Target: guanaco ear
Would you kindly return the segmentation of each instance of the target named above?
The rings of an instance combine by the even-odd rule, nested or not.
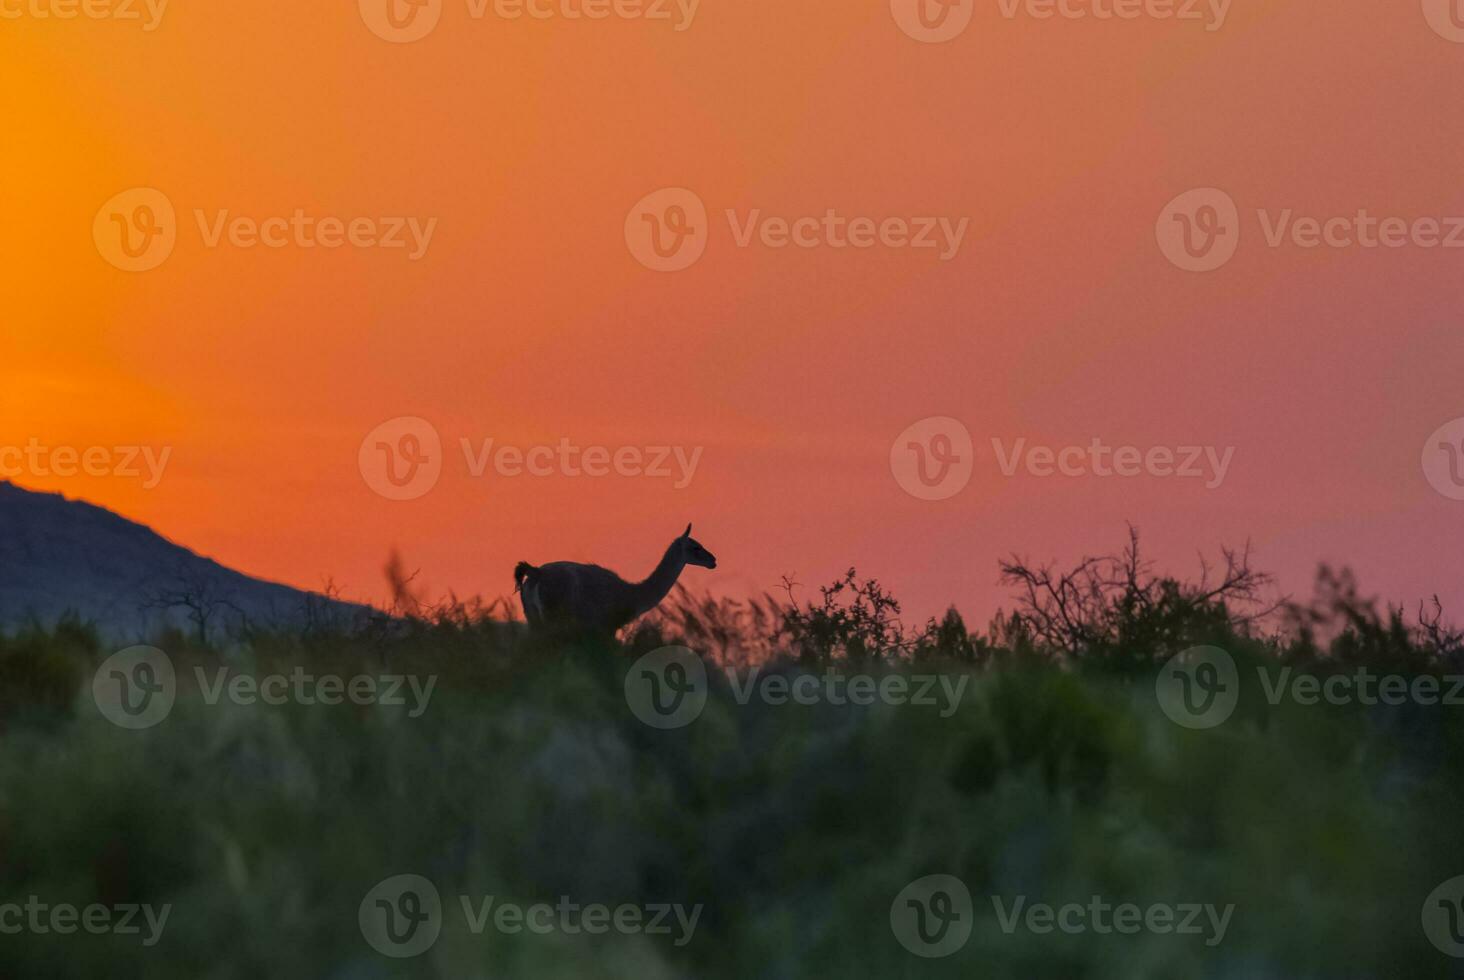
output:
[[[688,538],[690,537],[692,528],[692,524],[689,523],[682,537]]]

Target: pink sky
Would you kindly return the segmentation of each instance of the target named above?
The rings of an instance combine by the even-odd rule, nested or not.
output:
[[[1464,505],[1432,487],[1420,459],[1433,432],[1464,413],[1461,251],[1411,239],[1399,247],[1318,247],[1266,240],[1268,222],[1372,216],[1407,221],[1464,215],[1464,126],[1453,95],[1464,72],[1464,45],[1439,35],[1417,4],[1231,4],[1223,22],[1004,16],[1002,3],[972,3],[970,27],[942,45],[908,37],[885,0],[815,4],[703,0],[687,28],[650,19],[506,19],[445,0],[436,29],[411,44],[377,37],[352,4],[169,5],[155,27],[89,18],[7,20],[0,45],[15,80],[2,89],[4,188],[7,329],[0,331],[0,446],[169,448],[169,463],[154,488],[123,474],[59,476],[25,463],[15,481],[99,501],[248,573],[314,588],[330,575],[352,595],[380,598],[384,557],[396,545],[433,589],[504,594],[516,560],[584,559],[643,574],[688,520],[721,564],[686,581],[734,593],[772,588],[785,572],[811,587],[857,564],[926,616],[954,602],[981,624],[1001,598],[995,562],[1011,552],[1066,561],[1119,547],[1133,521],[1164,566],[1192,571],[1196,552],[1252,541],[1257,563],[1303,594],[1319,561],[1353,566],[1367,588],[1402,601],[1435,594],[1464,609],[1458,541]],[[1234,449],[1223,479],[1002,474],[990,440],[1060,449],[1102,445]],[[633,474],[472,477],[459,443],[677,448],[701,455],[690,482]],[[967,221],[958,249],[769,247],[765,225],[742,247],[735,231],[755,218],[823,217],[831,208],[842,218]],[[891,445],[910,424],[936,415],[958,418],[974,440],[970,481],[943,501],[917,500],[891,473]],[[1177,268],[1155,238],[1168,202],[1195,188],[1218,188],[1236,205],[1239,245],[1230,261],[1204,274]],[[443,441],[440,479],[412,501],[381,497],[359,462],[363,439],[401,416],[428,419]],[[705,254],[680,272],[648,270],[625,233],[636,203],[662,188],[687,188],[706,209]],[[288,218],[296,213],[387,233],[395,217],[432,225],[427,248],[247,246],[247,227],[209,243],[219,218]],[[118,269],[105,203],[131,188],[156,189],[176,211],[174,251],[146,272]]]

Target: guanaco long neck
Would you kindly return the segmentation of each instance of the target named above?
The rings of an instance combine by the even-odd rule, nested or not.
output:
[[[674,542],[654,571],[643,581],[633,586],[635,602],[636,616],[642,615],[657,607],[673,589],[685,566],[684,560],[679,557],[677,547]]]

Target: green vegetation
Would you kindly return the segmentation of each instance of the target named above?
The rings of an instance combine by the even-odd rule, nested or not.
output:
[[[553,650],[459,605],[348,630],[317,628],[292,635],[257,632],[211,648],[181,634],[157,639],[177,670],[177,701],[163,722],[136,732],[113,725],[92,701],[92,676],[112,651],[75,622],[0,639],[0,902],[173,906],[155,946],[139,935],[0,934],[0,976],[64,978],[882,977],[1097,978],[1452,976],[1460,966],[1429,943],[1419,922],[1425,895],[1464,869],[1464,841],[1455,829],[1464,790],[1464,706],[1270,703],[1262,671],[1354,676],[1358,666],[1410,676],[1464,674],[1464,644],[1435,617],[1374,610],[1343,576],[1324,575],[1316,602],[1270,610],[1260,601],[1267,583],[1234,554],[1209,584],[1154,578],[1134,549],[1060,574],[1014,561],[1003,567],[1017,594],[1016,610],[974,633],[954,614],[912,630],[882,587],[851,574],[810,603],[683,601],[614,650]],[[1088,904],[1095,894],[1110,902],[1235,904],[1227,934],[1212,947],[1199,935],[1003,932],[992,900]],[[458,900],[704,906],[689,943],[670,935],[471,932]],[[756,664],[764,676],[931,675],[968,679],[956,711],[911,704],[745,703],[718,667]],[[234,675],[411,675],[437,678],[426,710],[361,704],[242,704],[208,694],[221,666]],[[711,681],[707,708],[686,728],[658,731],[627,708],[624,679],[636,657],[675,640],[707,656]],[[1154,682],[1167,658],[1194,644],[1218,645],[1237,662],[1242,691],[1234,715],[1213,729],[1184,729],[1160,711]],[[954,956],[925,960],[903,949],[890,928],[891,901],[909,882],[932,873],[959,876],[974,898],[974,931]],[[426,876],[443,897],[442,936],[420,957],[391,960],[364,940],[356,911],[376,883],[401,873]]]

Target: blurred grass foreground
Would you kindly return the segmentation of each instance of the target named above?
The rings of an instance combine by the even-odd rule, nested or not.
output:
[[[1375,609],[1346,575],[1323,572],[1307,604],[1266,601],[1270,583],[1234,552],[1195,583],[1154,576],[1133,542],[1124,553],[1060,571],[1012,560],[1001,567],[1016,604],[983,630],[970,631],[957,614],[911,628],[882,586],[851,573],[800,605],[794,596],[734,601],[687,596],[609,650],[539,642],[488,609],[454,602],[349,624],[151,637],[153,649],[105,649],[85,623],[21,630],[0,639],[0,976],[61,978],[714,977],[1252,978],[1464,976],[1464,837],[1464,704],[1452,678],[1464,673],[1464,644],[1436,610]]]

